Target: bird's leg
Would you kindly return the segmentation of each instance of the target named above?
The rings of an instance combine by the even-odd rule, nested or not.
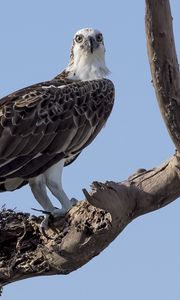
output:
[[[29,179],[29,184],[31,188],[33,194],[36,199],[46,212],[48,212],[51,214],[53,213],[54,209],[54,207],[47,194],[47,192],[45,182],[44,175],[39,175],[39,176]],[[46,215],[41,225],[42,228],[46,228],[48,227],[49,215]]]
[[[39,176],[29,179],[29,184],[31,188],[33,194],[36,199],[43,208],[45,211],[52,212],[54,208],[53,205],[48,196],[47,193],[44,177],[43,175],[39,175]]]
[[[68,196],[67,196],[62,187],[62,182],[61,180],[62,176],[62,172],[64,165],[64,160],[61,160],[61,161],[49,168],[44,174],[47,186],[52,193],[60,202],[63,208],[54,210],[53,215],[55,216],[60,215],[64,215],[71,207],[77,203],[77,200],[73,198],[74,199],[69,200]]]

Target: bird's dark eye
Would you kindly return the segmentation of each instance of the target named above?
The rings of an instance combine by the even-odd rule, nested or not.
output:
[[[83,36],[82,34],[78,34],[80,35],[76,35],[75,40],[77,43],[81,43],[82,42],[84,37]]]
[[[96,41],[98,42],[102,42],[103,38],[102,34],[97,34],[96,37]]]

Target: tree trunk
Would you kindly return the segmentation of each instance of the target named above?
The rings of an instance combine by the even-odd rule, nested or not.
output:
[[[2,209],[0,216],[0,283],[2,287],[11,282],[34,276],[60,274],[67,274],[82,266],[108,246],[116,237],[132,220],[141,215],[163,207],[176,199],[180,196],[180,159],[179,155],[180,147],[180,80],[178,63],[175,48],[172,26],[172,19],[168,0],[146,0],[146,31],[148,52],[154,86],[161,112],[170,135],[177,149],[177,153],[161,166],[148,171],[141,169],[131,176],[126,181],[119,183],[112,182],[100,183],[94,181],[90,195],[85,189],[84,193],[87,200],[80,202],[70,210],[68,214],[60,219],[52,221],[48,230],[44,233],[39,229],[42,218],[23,213],[18,213],[11,210]]]

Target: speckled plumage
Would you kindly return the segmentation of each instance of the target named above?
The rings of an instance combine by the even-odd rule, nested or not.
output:
[[[0,104],[0,181],[5,178],[10,178],[19,177],[25,179],[39,175],[52,165],[64,157],[67,165],[74,160],[82,150],[93,140],[104,125],[112,109],[114,96],[114,88],[112,82],[106,79],[87,81],[54,80],[47,82],[39,83],[21,90],[1,99]]]
[[[114,86],[112,82],[104,77],[108,75],[108,70],[105,63],[105,51],[103,37],[99,31],[91,28],[85,28],[77,32],[73,40],[70,56],[70,62],[65,70],[50,81],[38,83],[15,92],[7,96],[0,100],[0,192],[7,191],[12,191],[17,189],[28,183],[34,196],[43,208],[54,216],[63,215],[77,202],[74,198],[69,200],[62,187],[61,179],[63,167],[71,163],[76,159],[83,149],[91,143],[105,124],[112,110],[114,99]],[[55,209],[47,193],[47,187],[61,203],[63,209]],[[48,218],[47,216],[41,226],[46,227],[48,223]]]

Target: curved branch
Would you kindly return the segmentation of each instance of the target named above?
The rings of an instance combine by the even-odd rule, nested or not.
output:
[[[0,285],[5,285],[11,282],[34,276],[58,274],[67,274],[79,268],[101,252],[132,220],[141,215],[163,207],[176,199],[180,196],[180,157],[175,155],[160,167],[147,171],[143,169],[139,170],[128,179],[122,183],[106,182],[105,184],[94,182],[91,195],[84,190],[85,195],[88,201],[82,201],[72,208],[64,218],[54,221],[46,233],[42,234],[39,227],[43,217],[30,217],[29,214],[19,213],[9,210],[2,209],[0,216]],[[169,3],[167,0],[146,0],[147,7],[146,18],[146,27],[149,56],[153,80],[161,111],[171,136],[178,150],[180,150],[180,120],[180,111],[179,107],[180,99],[180,92],[179,73],[172,30],[172,26]]]
[[[160,208],[175,200],[180,194],[180,178],[179,174],[180,166],[178,157],[174,156],[160,167],[147,171],[142,169],[122,183],[108,182],[104,184],[94,181],[92,193],[88,195],[88,201],[82,201],[70,210],[66,217],[52,223],[46,234],[42,234],[39,227],[43,217],[30,217],[29,214],[17,213],[13,211],[3,209],[0,215],[0,284],[5,285],[11,282],[35,276],[58,274],[67,274],[79,268],[101,252],[104,248],[108,246],[117,235],[134,219],[140,215]]]
[[[172,23],[172,19],[169,1],[167,0],[146,0],[146,31],[148,54],[151,70],[153,82],[161,112],[170,135],[178,151],[180,152],[180,77],[179,68],[174,39]]]

